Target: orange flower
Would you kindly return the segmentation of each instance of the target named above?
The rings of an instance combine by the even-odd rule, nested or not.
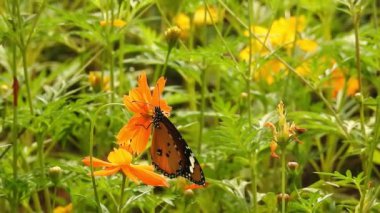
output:
[[[358,91],[359,87],[359,83],[357,78],[355,77],[350,77],[347,82],[346,79],[344,75],[343,70],[339,68],[337,68],[333,70],[332,75],[332,79],[329,81],[333,86],[332,94],[334,98],[336,98],[338,93],[343,89],[346,87],[346,95],[348,96],[352,96]]]
[[[139,179],[145,184],[155,186],[164,186],[168,187],[168,184],[163,176],[160,175],[153,172],[153,167],[149,165],[135,165],[131,164],[132,159],[132,155],[127,151],[123,149],[113,149],[115,150],[110,152],[107,158],[109,162],[105,161],[95,158],[93,158],[93,167],[97,168],[98,167],[105,167],[105,170],[94,171],[94,176],[107,176],[115,174],[121,170],[127,177],[137,183]],[[90,166],[90,157],[85,157],[82,161],[85,165]]]
[[[127,96],[124,96],[124,104],[128,110],[134,113],[134,115],[125,126],[122,127],[117,136],[118,143],[121,147],[126,149],[130,152],[134,154],[138,154],[142,152],[145,148],[148,142],[151,131],[150,127],[155,107],[160,107],[165,114],[169,114],[171,107],[168,106],[165,100],[161,99],[160,96],[164,88],[165,84],[165,80],[162,76],[158,81],[152,93],[147,83],[147,78],[144,72],[140,77],[138,81],[138,87],[131,90]]]
[[[89,74],[88,79],[91,86],[95,92],[98,92],[102,90],[105,91],[109,91],[110,89],[109,80],[110,82],[110,77],[108,76],[103,76],[102,77],[101,72],[97,71],[90,71]]]
[[[297,142],[301,144],[304,143],[298,139],[298,135],[303,133],[307,130],[296,126],[294,123],[288,123],[286,119],[285,108],[285,107],[282,101],[278,104],[277,108],[278,118],[278,126],[279,131],[278,132],[276,127],[273,123],[269,122],[265,122],[264,126],[270,128],[272,132],[273,136],[273,137],[269,145],[271,154],[271,157],[275,158],[279,158],[279,156],[276,152],[278,146],[282,147],[282,149],[284,149],[288,143],[288,142],[293,141]]]

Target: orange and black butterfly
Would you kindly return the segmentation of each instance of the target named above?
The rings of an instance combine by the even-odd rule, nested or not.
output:
[[[192,182],[199,185],[205,185],[205,178],[201,167],[190,148],[182,137],[180,133],[170,120],[164,115],[160,107],[155,107],[154,110],[153,123],[153,137],[150,151],[153,165],[155,166],[157,170],[161,172],[166,176],[173,178],[178,176],[182,176],[188,179]]]

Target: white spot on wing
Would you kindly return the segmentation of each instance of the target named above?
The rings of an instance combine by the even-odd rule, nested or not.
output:
[[[191,173],[195,172],[194,171],[195,163],[195,159],[193,154],[192,152],[189,159],[191,164],[190,168],[189,168]]]

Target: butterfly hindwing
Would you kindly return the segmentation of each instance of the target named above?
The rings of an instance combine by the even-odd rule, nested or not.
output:
[[[158,106],[155,110],[153,122],[154,129],[151,150],[152,161],[156,168],[165,175],[171,178],[179,176],[182,176],[199,185],[205,185],[205,179],[200,165],[193,153],[177,129],[166,116],[162,112]]]

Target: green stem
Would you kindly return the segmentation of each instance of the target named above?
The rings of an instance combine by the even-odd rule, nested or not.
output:
[[[12,164],[13,176],[14,181],[17,181],[18,177],[17,158],[18,160],[18,138],[17,140],[18,128],[17,124],[18,122],[18,103],[17,105],[18,98],[18,94],[19,88],[17,76],[17,66],[16,59],[17,61],[16,48],[16,44],[12,45],[12,64],[11,62],[13,73],[13,105],[12,103],[13,109],[13,119],[12,132],[13,154],[13,160]],[[18,212],[18,200],[19,202],[18,193],[18,188],[14,186],[12,201],[12,212]]]
[[[54,185],[53,194],[52,205],[51,205],[54,210],[55,207],[56,200],[57,194],[57,187],[58,186]]]
[[[249,26],[252,26],[254,22],[253,0],[248,0],[248,11],[249,17],[248,22],[249,42],[248,40],[249,50],[249,56],[247,74],[246,78],[247,92],[247,106],[248,120],[249,128],[251,128],[253,124],[252,124],[251,95],[251,84],[252,78],[254,71],[252,64],[253,62],[253,45],[251,45],[251,42],[253,38],[253,33]],[[256,160],[257,156],[256,152],[256,148],[254,148],[252,157],[251,161],[252,178],[251,176],[252,182],[252,207],[254,212],[258,212],[257,205],[257,191],[256,170]]]
[[[248,40],[249,48],[249,56],[247,74],[249,76],[246,76],[247,91],[247,95],[248,111],[248,117],[249,127],[253,126],[252,125],[252,121],[251,104],[251,91],[250,93],[251,86],[251,82],[253,71],[252,65],[253,61],[253,54],[254,50],[253,49],[253,45],[251,45],[251,42],[253,38],[253,34],[251,29],[250,28],[254,21],[253,18],[253,12],[254,14],[253,7],[253,0],[248,0],[248,9],[249,17],[248,22],[249,42]]]
[[[380,98],[377,99],[376,116],[376,120],[374,128],[375,132],[374,133],[374,137],[373,139],[368,141],[368,151],[367,155],[368,155],[366,160],[365,175],[366,179],[365,179],[363,192],[361,194],[359,206],[359,212],[364,212],[363,209],[365,205],[366,194],[367,194],[370,181],[372,174],[373,164],[373,160],[374,152],[379,142],[380,134]],[[360,189],[360,185],[358,188]]]
[[[360,46],[359,41],[360,43],[359,35],[360,15],[360,11],[356,11],[357,6],[353,5],[352,6],[352,15],[354,27],[355,41],[355,57],[356,69],[358,77],[359,85],[358,83],[359,88],[359,92],[363,98],[363,91],[362,80],[361,67]],[[361,97],[360,103],[360,118],[361,130],[363,138],[366,138],[365,122],[364,111],[364,105],[363,100]]]
[[[94,134],[96,119],[97,118],[100,111],[108,107],[108,106],[112,106],[116,105],[120,106],[124,106],[123,104],[117,103],[110,103],[101,106],[97,109],[94,115],[91,119],[90,130],[90,134],[89,151],[90,165],[90,169],[91,179],[94,191],[95,200],[97,204],[98,210],[98,212],[102,212],[102,210],[98,194],[96,184],[94,173],[93,160],[93,152],[94,138]]]
[[[122,182],[120,194],[119,207],[118,212],[120,213],[122,212],[123,204],[124,192],[126,180],[126,176],[123,172],[122,174]]]
[[[361,70],[360,46],[359,32],[360,18],[361,13],[360,9],[360,5],[356,5],[353,1],[350,1],[352,19],[354,27],[355,43],[355,61],[357,74],[359,83],[358,83],[360,95],[360,107],[359,111],[360,115],[360,121],[361,131],[362,137],[367,145],[366,154],[367,158],[365,164],[366,165],[365,172],[366,178],[365,182],[369,183],[370,177],[368,173],[373,169],[368,167],[373,165],[369,162],[373,160],[368,158],[371,156],[371,144],[366,135],[365,125],[364,104],[362,79]],[[365,190],[361,193],[359,207],[359,212],[363,212],[364,205],[364,201],[366,196],[367,190],[367,186],[365,186]]]
[[[281,196],[282,200],[281,201],[281,212],[284,213],[285,213],[286,207],[285,197],[286,189],[286,151],[285,153],[286,148],[283,148],[281,151]]]
[[[44,155],[43,150],[44,150],[42,137],[43,136],[39,135],[37,137],[37,149],[38,161],[41,173],[42,173],[42,177],[45,179],[46,176],[45,171]],[[50,193],[48,189],[49,188],[44,188],[43,193],[44,191],[44,196],[45,204],[47,211],[48,212],[52,212],[52,208],[51,204]]]
[[[186,83],[187,93],[189,96],[188,100],[189,102],[189,106],[190,110],[195,111],[197,110],[197,106],[196,104],[197,100],[196,96],[197,96],[195,88],[195,81],[194,79],[189,77],[190,78],[186,78]]]
[[[109,55],[110,71],[110,79],[111,95],[111,102],[112,104],[115,100],[115,79],[114,74],[115,76],[114,71],[114,62],[113,51],[112,47],[109,47]],[[109,45],[112,46],[112,44]]]
[[[257,153],[256,149],[254,149],[251,158],[251,169],[252,173],[251,173],[252,197],[252,207],[254,213],[258,212],[257,203],[257,174],[256,165],[257,157]]]
[[[206,103],[205,99],[206,87],[206,69],[202,69],[201,74],[201,103],[200,108],[199,123],[198,142],[197,150],[199,154],[200,152],[201,154],[201,148],[203,135],[204,123],[204,115]]]
[[[160,76],[164,76],[166,72],[167,67],[170,55],[171,52],[173,48],[172,48],[169,44],[167,53],[166,55],[164,64],[160,72]]]
[[[17,5],[16,9],[17,13],[17,28],[19,39],[19,48],[21,53],[25,82],[27,93],[27,98],[29,106],[30,113],[33,115],[34,113],[32,101],[31,96],[31,91],[30,87],[28,71],[27,66],[27,58],[26,54],[27,50],[27,46],[25,42],[24,33],[23,23],[21,15],[19,1],[15,0],[15,4]]]

